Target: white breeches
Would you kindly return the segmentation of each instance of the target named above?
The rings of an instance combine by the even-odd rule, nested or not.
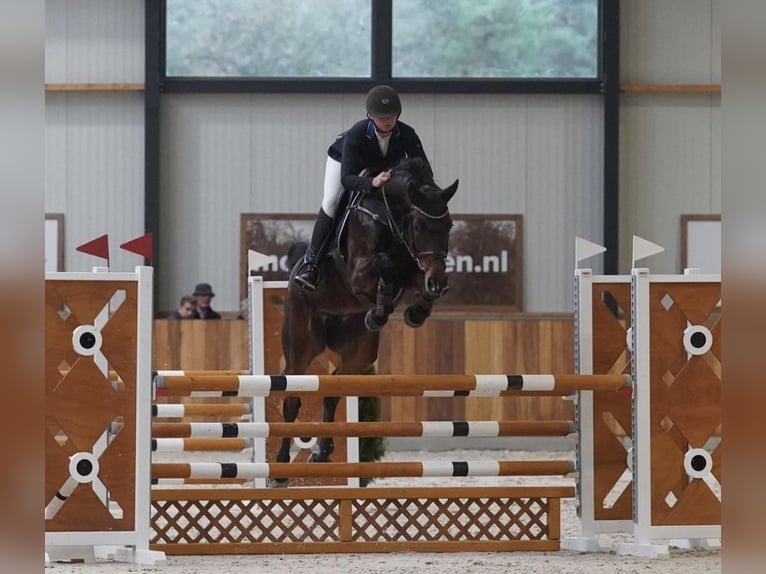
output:
[[[334,218],[343,189],[340,178],[341,170],[341,163],[328,156],[326,164],[324,180],[323,197],[321,206],[326,215]]]

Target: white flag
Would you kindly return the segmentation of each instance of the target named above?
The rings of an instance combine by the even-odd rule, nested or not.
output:
[[[633,248],[632,259],[633,263],[632,267],[635,268],[635,262],[664,251],[664,247],[651,242],[640,237],[633,235]]]
[[[606,251],[606,247],[576,236],[575,247],[575,254],[576,264],[585,259],[597,255]]]

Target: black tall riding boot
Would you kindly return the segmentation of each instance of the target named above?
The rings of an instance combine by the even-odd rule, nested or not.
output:
[[[334,226],[334,219],[320,209],[313,229],[311,241],[304,257],[304,264],[295,277],[296,282],[303,288],[311,291],[315,290],[319,279],[319,264],[330,241],[330,236]]]

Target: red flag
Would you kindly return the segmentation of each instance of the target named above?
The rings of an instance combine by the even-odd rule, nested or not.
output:
[[[150,265],[153,257],[153,237],[151,232],[122,244],[121,243],[120,248],[143,256],[145,258],[150,260]]]
[[[99,257],[107,260],[107,266],[109,266],[109,258],[108,233],[83,244],[77,247],[76,250],[81,252]]]

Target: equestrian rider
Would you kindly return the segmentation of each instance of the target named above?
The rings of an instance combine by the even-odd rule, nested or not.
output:
[[[310,245],[304,257],[304,263],[294,278],[302,288],[313,291],[318,283],[320,261],[330,241],[336,218],[339,201],[344,190],[351,191],[371,192],[382,187],[391,177],[391,167],[404,158],[421,157],[428,162],[419,137],[413,128],[398,120],[402,110],[399,96],[393,88],[381,84],[370,90],[366,98],[367,118],[356,123],[347,131],[339,135],[329,148],[325,171],[323,200],[314,226]],[[364,171],[366,175],[358,175]]]

